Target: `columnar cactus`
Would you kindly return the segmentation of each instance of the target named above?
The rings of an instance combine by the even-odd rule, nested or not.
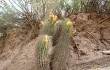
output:
[[[42,29],[41,30],[40,34],[46,34],[51,36],[53,32],[54,26],[57,20],[57,16],[53,15],[54,14],[50,12],[50,15],[48,20],[46,20],[44,25]]]
[[[49,21],[51,20],[47,21],[46,22],[43,26],[43,27],[40,32],[40,36],[42,34],[52,35],[53,30],[53,26],[51,22]]]
[[[69,47],[70,39],[72,31],[72,22],[68,21],[70,22],[66,22],[68,23],[62,25],[62,29],[60,38],[59,39],[57,44],[56,45],[53,57],[52,63],[52,67],[53,69],[51,70],[64,70],[66,66],[66,59],[68,56]]]
[[[54,27],[54,31],[52,35],[53,46],[55,46],[56,45],[61,34],[62,29],[62,25],[66,22],[64,20],[60,20],[58,21],[57,21]]]
[[[50,17],[48,21],[46,21],[41,30],[39,35],[36,47],[37,47],[37,64],[38,70],[64,70],[66,66],[66,60],[67,60],[66,58],[68,57],[69,47],[72,34],[72,25],[73,25],[71,21],[68,21],[68,23],[64,17],[64,13],[62,13],[62,17],[61,20],[57,21],[57,17],[54,15],[52,14],[54,13],[50,13]],[[52,37],[52,42],[51,40]],[[56,47],[52,47],[53,46],[54,46]],[[54,50],[52,49],[54,48]]]
[[[52,53],[52,44],[51,37],[50,37],[47,35],[40,35],[38,38],[36,46],[36,52],[37,62],[37,66],[38,70],[50,70],[50,64],[49,66],[50,62],[51,57],[50,57]]]

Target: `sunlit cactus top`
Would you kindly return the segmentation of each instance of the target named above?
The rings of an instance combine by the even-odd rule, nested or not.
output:
[[[48,36],[46,34],[43,39],[43,47],[46,47],[48,40]]]
[[[43,40],[45,41],[43,42],[48,42],[48,37],[49,36],[45,35]]]

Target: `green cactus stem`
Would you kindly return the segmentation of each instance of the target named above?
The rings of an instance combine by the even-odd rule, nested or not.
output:
[[[62,70],[66,69],[66,63],[68,55],[70,42],[70,37],[72,36],[71,32],[72,34],[72,28],[71,26],[69,32],[68,30],[68,26],[65,24],[63,24],[62,27],[63,27],[61,33],[61,35],[59,39],[57,44],[56,45],[53,57],[52,64],[52,70]]]
[[[59,20],[59,22],[58,20],[54,26],[54,31],[52,36],[53,46],[55,46],[56,45],[61,34],[62,29],[62,25],[66,23],[65,22],[64,20]]]
[[[50,70],[50,64],[49,66],[50,62],[51,57],[50,57],[52,53],[52,43],[51,38],[47,35],[40,35],[38,38],[36,45],[36,52],[37,62],[37,66],[38,70]]]

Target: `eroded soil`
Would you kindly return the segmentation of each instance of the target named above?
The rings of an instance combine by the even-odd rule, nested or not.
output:
[[[73,38],[76,45],[78,49],[73,48],[72,44],[70,47],[70,53],[69,59],[67,65],[68,70],[109,70],[110,62],[110,56],[102,54],[101,51],[105,50],[109,50],[110,46],[110,20],[108,20],[100,24],[98,24],[104,20],[105,19],[88,19],[88,14],[83,14],[81,13],[77,15],[73,15],[71,18],[75,19],[75,20],[77,24],[77,35],[74,37]],[[35,55],[36,51],[35,49],[35,45],[37,38],[32,40],[28,42],[26,43],[28,44],[23,44],[22,39],[23,41],[23,37],[18,36],[21,34],[17,34],[16,29],[11,29],[13,30],[8,30],[7,33],[8,34],[7,37],[4,49],[3,50],[2,54],[0,54],[0,70],[37,70],[36,67],[36,59]],[[94,16],[93,18],[95,18]]]

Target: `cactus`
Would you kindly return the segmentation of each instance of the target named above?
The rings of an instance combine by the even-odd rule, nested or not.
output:
[[[41,30],[40,34],[46,34],[52,36],[54,28],[54,26],[57,20],[57,16],[53,15],[53,13],[50,13],[50,15],[49,20],[46,20],[44,25],[42,29]]]
[[[65,16],[65,12],[63,10],[61,13],[61,17],[59,21],[57,21],[54,27],[54,31],[52,36],[53,36],[52,40],[53,42],[53,46],[55,46],[56,45],[61,34],[62,28],[63,26],[66,22]]]
[[[65,69],[66,65],[66,60],[68,59],[66,59],[68,56],[70,42],[72,34],[72,25],[73,25],[71,21],[68,21],[67,23],[66,18],[65,20],[63,13],[62,15],[62,19],[56,22],[57,19],[55,15],[52,14],[54,13],[50,13],[50,17],[48,21],[46,21],[46,22],[40,32],[40,33],[37,43],[37,64],[38,70],[61,70]],[[50,37],[50,36],[52,37],[52,42]],[[51,46],[56,46],[54,47]],[[55,48],[54,50],[52,49]]]
[[[38,40],[36,46],[36,52],[37,62],[37,66],[38,70],[50,70],[50,64],[49,66],[50,62],[51,57],[50,57],[52,53],[52,43],[51,38],[47,35],[40,35],[38,38]]]
[[[54,52],[52,63],[52,70],[64,70],[66,66],[66,58],[68,57],[69,47],[70,39],[72,31],[72,23],[71,25],[70,21],[68,25],[68,21],[67,24],[62,24],[62,28],[61,35],[59,39],[57,44],[56,45]]]
[[[53,26],[51,22],[50,21],[49,19],[48,22],[47,20],[40,32],[40,34],[52,35],[53,31]]]
[[[55,46],[56,45],[61,34],[62,28],[62,24],[66,23],[62,20],[58,20],[60,21],[57,21],[54,27],[54,31],[52,36],[53,46]]]

